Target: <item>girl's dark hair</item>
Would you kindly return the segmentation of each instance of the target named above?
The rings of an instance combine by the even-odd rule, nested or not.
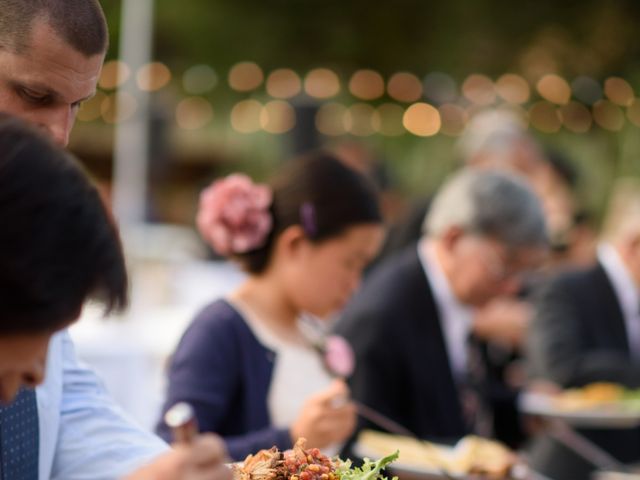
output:
[[[362,224],[381,223],[382,218],[377,199],[378,195],[372,183],[362,175],[344,164],[334,156],[325,152],[317,152],[288,162],[269,184],[273,191],[273,202],[270,209],[273,219],[273,227],[264,246],[256,250],[234,256],[247,272],[255,274],[261,273],[267,268],[276,238],[287,228],[293,225],[301,225],[309,239],[314,242],[320,242],[339,235],[351,226]]]
[[[39,132],[22,121],[0,112],[0,334],[53,331],[75,320],[84,302],[91,296],[96,296],[106,304],[107,310],[124,307],[127,300],[127,277],[120,239],[113,221],[98,192],[75,159]]]

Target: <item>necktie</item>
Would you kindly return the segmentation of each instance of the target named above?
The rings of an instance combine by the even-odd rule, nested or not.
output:
[[[467,351],[467,380],[462,391],[463,411],[470,431],[481,436],[490,437],[492,433],[492,414],[485,396],[486,367],[482,352],[482,348],[477,339],[472,336],[469,336],[466,343]]]
[[[0,444],[2,480],[38,480],[38,448],[39,444],[38,417],[35,389],[23,389],[19,393],[13,403],[0,409]]]

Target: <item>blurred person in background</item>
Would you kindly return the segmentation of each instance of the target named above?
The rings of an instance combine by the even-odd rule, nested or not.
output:
[[[556,150],[542,148],[539,143],[527,132],[518,115],[505,111],[490,110],[476,115],[467,126],[459,141],[458,148],[465,165],[478,168],[486,168],[512,172],[524,178],[538,195],[542,203],[551,242],[551,247],[565,253],[569,247],[570,233],[578,207],[575,192],[578,174],[569,159]]]
[[[621,179],[615,184],[603,230],[602,241],[598,247],[597,260],[591,267],[562,272],[542,285],[535,299],[535,315],[528,338],[528,356],[533,378],[549,380],[564,388],[578,387],[595,382],[613,382],[629,388],[640,388],[640,182],[636,179]],[[535,445],[533,459],[537,468],[555,478],[587,479],[594,467],[546,437],[541,437]],[[584,434],[615,456],[623,463],[640,461],[640,428],[628,430],[583,430]]]
[[[480,364],[467,347],[472,330],[473,309],[483,307],[496,296],[513,294],[520,288],[521,274],[543,262],[548,240],[541,205],[533,191],[521,180],[511,175],[487,170],[465,169],[452,176],[439,190],[424,221],[424,233],[419,242],[386,259],[373,271],[337,323],[335,330],[353,344],[356,356],[356,370],[349,383],[355,399],[393,419],[421,438],[445,440],[453,440],[473,431],[489,435],[491,409],[476,387]],[[376,428],[371,423],[363,421],[358,428]]]
[[[300,437],[306,437],[308,445],[334,452],[351,434],[355,425],[355,407],[348,401],[349,389],[344,381],[335,379],[300,322],[309,316],[324,320],[343,308],[359,284],[363,268],[376,255],[384,234],[375,189],[367,179],[329,154],[316,153],[288,163],[269,185],[256,185],[245,175],[233,175],[217,182],[203,192],[197,221],[203,237],[217,252],[237,261],[249,277],[229,295],[206,306],[189,326],[172,358],[165,410],[177,401],[186,401],[194,406],[200,426],[223,437],[233,459],[240,460],[260,449],[276,446],[282,450],[289,448]],[[159,432],[165,439],[169,433],[161,423]]]
[[[568,158],[556,150],[544,150],[526,130],[518,116],[506,111],[488,110],[477,114],[468,124],[457,145],[457,152],[465,166],[476,168],[506,171],[522,177],[530,184],[541,200],[553,247],[558,253],[548,260],[560,263],[573,260],[571,239],[576,216],[584,216],[577,203],[575,191],[577,187],[578,173]],[[382,253],[392,253],[414,242],[420,237],[422,221],[429,207],[430,199],[426,198],[418,201],[408,213],[406,218],[392,230]],[[576,261],[582,262],[589,261],[588,250],[583,253],[575,254]],[[580,251],[585,250],[581,243]]]
[[[77,320],[87,299],[92,298],[104,302],[106,311],[124,308],[127,300],[127,274],[121,245],[115,224],[94,186],[74,158],[22,121],[0,113],[0,231],[0,402],[0,451],[4,478],[33,479],[118,478],[129,474],[129,479],[228,478],[223,469],[224,447],[216,438],[200,439],[196,455],[182,447],[158,458],[159,470],[150,465],[132,473],[136,467],[149,461],[150,437],[124,420],[121,411],[111,404],[105,391],[78,365],[63,373],[61,367],[72,347],[66,339],[51,341],[57,333]],[[163,444],[155,439],[153,455],[165,450]],[[84,382],[92,382],[89,393],[83,389]]]
[[[152,434],[144,431],[126,417],[109,397],[95,374],[78,362],[68,331],[63,330],[50,337],[47,374],[43,384],[37,389],[39,429],[40,478],[73,479],[119,478],[146,463],[146,478],[188,478],[195,473],[221,479],[227,477],[227,471],[217,469],[222,459],[221,446],[197,444],[167,453],[168,446]],[[106,23],[99,3],[94,0],[0,0],[0,110],[21,117],[39,128],[61,147],[66,145],[78,110],[82,102],[94,94],[108,42]],[[61,195],[67,195],[66,185],[53,185],[53,177],[44,175],[33,179],[44,190],[53,189]],[[50,239],[45,235],[38,235],[40,227],[30,229],[38,242],[46,243]],[[204,443],[210,445],[210,439],[204,439]],[[0,284],[1,291],[7,284]]]
[[[521,290],[514,295],[499,296],[477,311],[474,317],[473,330],[486,371],[485,388],[495,400],[494,419],[495,435],[514,448],[520,446],[529,433],[518,410],[517,399],[527,380],[526,370],[522,357],[527,330],[533,315],[533,309],[529,297],[536,284],[543,280],[545,276],[561,268],[573,265],[583,265],[594,257],[593,231],[586,222],[577,222],[581,212],[576,195],[578,180],[578,172],[569,159],[557,150],[547,148],[543,150],[515,115],[505,111],[487,111],[476,116],[469,124],[458,146],[467,165],[477,168],[505,170],[522,177],[535,191],[542,203],[550,239],[550,254],[545,261],[544,270],[524,279]]]
[[[546,258],[545,267],[551,269],[570,263],[587,261],[592,255],[591,231],[586,224],[575,224],[576,210],[575,191],[577,184],[577,172],[568,159],[555,151],[544,151],[526,130],[519,117],[510,112],[489,110],[478,114],[469,122],[457,145],[458,154],[468,167],[509,172],[522,178],[533,188],[542,203],[551,242],[551,255]],[[498,296],[480,308],[474,308],[472,327],[479,354],[484,364],[486,379],[484,387],[487,395],[494,398],[493,428],[496,437],[513,447],[518,447],[527,436],[522,427],[516,403],[519,390],[525,384],[526,374],[521,358],[521,351],[533,309],[526,297],[539,274],[524,279],[520,291]],[[404,220],[392,227],[380,257],[386,257],[418,241],[424,217],[429,209],[431,198],[426,197],[417,201]]]

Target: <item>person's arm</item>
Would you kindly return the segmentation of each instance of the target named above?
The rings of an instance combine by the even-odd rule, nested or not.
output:
[[[265,425],[261,428],[235,435],[225,435],[225,426],[230,424],[241,425],[247,423],[241,418],[230,418],[234,415],[243,415],[238,407],[238,396],[243,393],[240,349],[243,348],[228,321],[218,321],[219,312],[214,309],[204,311],[189,327],[183,336],[173,356],[169,371],[169,377],[167,397],[163,409],[165,411],[177,402],[186,402],[193,406],[201,431],[221,434],[231,458],[235,460],[242,460],[249,454],[275,445],[282,449],[291,448],[290,430]],[[170,441],[170,432],[161,421],[156,429],[161,437]]]
[[[552,281],[542,287],[535,297],[535,311],[528,338],[528,354],[535,377],[546,379],[563,386],[579,386],[598,381],[607,381],[619,383],[631,387],[640,386],[640,364],[630,362],[625,354],[615,350],[593,349],[586,344],[584,331],[586,313],[581,303],[581,297],[574,293],[563,281]],[[582,292],[584,296],[590,292]]]
[[[162,455],[150,464],[146,465],[127,476],[125,480],[232,480],[232,470],[224,463],[229,461],[224,444],[219,437],[211,434],[206,434],[197,437],[188,444],[178,444],[170,451]]]
[[[53,347],[57,350],[48,360],[56,363],[49,367],[62,369],[61,378],[62,384],[59,425],[50,480],[91,480],[120,478],[130,473],[168,450],[168,446],[160,439],[151,433],[145,431],[126,416],[119,407],[115,404],[98,378],[91,370],[78,361],[74,348],[68,333],[64,332],[54,341],[61,342]],[[38,415],[47,415],[46,410],[40,410]]]

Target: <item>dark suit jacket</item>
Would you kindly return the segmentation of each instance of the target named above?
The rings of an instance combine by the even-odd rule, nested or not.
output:
[[[528,337],[528,357],[533,377],[549,379],[565,387],[583,386],[588,383],[602,381],[616,382],[631,387],[640,387],[640,365],[631,359],[623,315],[611,283],[602,266],[598,264],[590,269],[563,273],[546,283],[534,297],[536,312]],[[534,459],[540,468],[554,478],[587,478],[589,468],[569,459],[569,454],[549,444],[549,439],[542,438],[534,447]],[[637,429],[623,430],[599,430],[581,430],[581,432],[624,462],[640,461],[640,433]]]
[[[433,294],[418,256],[416,246],[414,245],[382,263],[371,273],[359,294],[354,298],[336,327],[337,332],[346,337],[353,347],[356,355],[356,370],[350,381],[354,398],[394,419],[422,438],[455,439],[467,433],[456,386],[453,379]],[[359,428],[377,428],[363,421]]]
[[[640,364],[631,360],[626,329],[621,308],[610,281],[600,264],[590,269],[563,273],[543,286],[535,297],[536,315],[529,334],[528,351],[533,375],[549,379],[566,387],[581,386],[591,382],[608,381],[620,383],[629,387],[640,387]]]

